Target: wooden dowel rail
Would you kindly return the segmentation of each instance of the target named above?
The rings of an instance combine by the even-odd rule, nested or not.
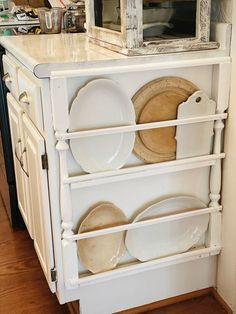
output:
[[[188,210],[188,211],[161,217],[150,219],[143,221],[132,223],[117,226],[113,227],[105,228],[93,231],[86,232],[75,235],[62,236],[64,237],[62,238],[71,241],[76,241],[95,237],[120,232],[130,230],[146,227],[167,222],[179,220],[202,215],[211,214],[218,212],[222,210],[222,206],[214,206],[216,207],[211,207],[200,209]]]
[[[209,166],[214,164],[215,160],[225,158],[225,153],[218,154],[214,154],[195,157],[187,158],[176,160],[152,164],[142,165],[124,168],[121,169],[108,171],[89,174],[83,174],[64,178],[63,181],[64,184],[73,184],[72,188],[77,188],[77,184],[87,183],[93,185],[97,185],[96,180],[104,180],[108,182],[113,179],[119,181],[126,180],[139,177],[139,173],[142,177],[147,171],[147,174],[153,175],[161,173],[173,172],[173,167],[175,167],[175,171],[179,171],[178,168],[179,166],[180,170],[193,169],[198,167]]]
[[[116,278],[119,278],[126,275],[132,275],[138,273],[142,271],[150,271],[150,270],[169,266],[187,262],[212,256],[219,254],[221,250],[221,246],[213,246],[215,247],[210,247],[195,249],[190,251],[161,258],[144,262],[137,262],[132,264],[122,265],[112,270],[101,273],[95,274],[79,274],[80,278],[79,276],[76,280],[79,286],[84,286],[93,284]]]
[[[158,122],[147,123],[130,125],[118,126],[104,128],[71,132],[66,133],[56,132],[55,135],[58,140],[62,140],[75,139],[89,137],[94,136],[98,136],[112,134],[125,133],[138,131],[151,129],[162,128],[172,126],[191,124],[220,120],[227,118],[227,113],[220,113],[222,114],[208,115],[202,116],[189,118],[169,120]]]

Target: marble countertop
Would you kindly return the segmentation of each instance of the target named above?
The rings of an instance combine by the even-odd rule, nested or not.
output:
[[[56,71],[93,71],[96,73],[97,69],[119,67],[118,71],[127,71],[130,66],[132,71],[143,66],[143,68],[156,69],[166,67],[170,67],[170,62],[172,67],[187,66],[191,66],[195,61],[196,65],[200,64],[215,64],[213,59],[221,58],[227,56],[225,50],[218,49],[210,51],[206,51],[179,53],[161,55],[147,56],[139,56],[129,57],[94,44],[90,43],[86,34],[72,34],[60,33],[62,34],[44,35],[28,35],[4,37],[0,37],[0,44],[10,53],[39,78],[49,77]]]

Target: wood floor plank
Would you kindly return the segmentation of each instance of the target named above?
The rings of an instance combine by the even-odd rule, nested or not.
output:
[[[227,310],[226,312],[223,307],[217,302],[213,296],[213,295],[209,294],[209,295],[202,296],[197,298],[182,302],[161,308],[154,310],[145,312],[147,313],[145,314],[227,314]]]
[[[45,278],[34,249],[33,242],[30,238],[26,230],[13,231],[10,225],[1,197],[0,198],[0,313],[7,314],[68,314],[67,307],[59,304],[55,295],[50,292]]]

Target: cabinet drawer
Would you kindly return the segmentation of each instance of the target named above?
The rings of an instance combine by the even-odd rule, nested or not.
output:
[[[3,80],[4,80],[7,87],[15,98],[18,98],[19,94],[17,78],[17,71],[18,67],[16,63],[9,57],[5,55],[3,57],[3,65],[4,73]]]
[[[37,127],[39,130],[43,129],[42,109],[41,100],[41,91],[40,86],[36,80],[20,69],[18,71],[18,77],[19,93],[18,100],[23,108],[23,109],[28,115],[33,122]]]

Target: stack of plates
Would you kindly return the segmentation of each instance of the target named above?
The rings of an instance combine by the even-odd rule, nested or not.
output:
[[[156,122],[175,119],[177,118],[177,111],[179,104],[187,100],[189,96],[199,89],[191,82],[179,77],[165,77],[150,82],[144,86],[136,93],[132,99],[134,105],[136,116],[136,123],[145,123]],[[137,132],[135,142],[134,151],[138,157],[148,163],[153,163],[176,159],[176,141],[175,139],[176,127],[166,127]]]

